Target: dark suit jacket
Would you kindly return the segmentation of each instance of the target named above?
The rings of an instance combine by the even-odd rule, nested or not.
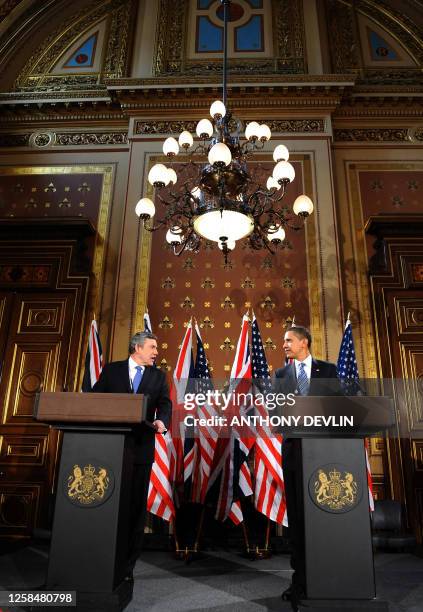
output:
[[[312,358],[312,363],[310,384],[308,396],[324,396],[343,395],[341,384],[337,376],[336,366],[332,363]],[[296,394],[297,382],[295,363],[293,362],[275,371],[275,377],[273,383],[273,390],[277,393],[282,393],[286,395],[290,393]],[[296,471],[301,461],[300,459],[301,445],[300,439],[284,437],[283,442],[283,466],[286,471],[291,470]]]
[[[312,361],[310,384],[308,395],[310,396],[343,395],[341,384],[338,378],[335,364],[313,358]],[[275,371],[274,388],[275,391],[287,394],[296,392],[297,385],[297,381],[295,363],[293,362]]]
[[[158,368],[146,366],[144,371],[142,380],[137,393],[146,395],[147,407],[147,421],[152,422],[156,419],[160,420],[164,423],[165,427],[169,427],[171,416],[172,405],[169,395],[169,391],[165,374]],[[132,393],[131,382],[129,376],[128,360],[112,362],[104,367],[97,382],[91,392],[108,393]],[[135,444],[134,464],[152,463],[154,459],[155,430],[143,423],[133,429]]]

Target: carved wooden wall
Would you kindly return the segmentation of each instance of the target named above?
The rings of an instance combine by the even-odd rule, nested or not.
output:
[[[421,543],[423,537],[423,335],[423,214],[394,216],[383,215],[371,217],[367,225],[367,232],[377,239],[377,250],[371,261],[371,291],[374,319],[376,343],[381,370],[381,377],[394,380],[393,390],[396,402],[398,429],[388,442],[387,472],[390,478],[391,493],[395,499],[401,499],[405,502],[409,522]]]
[[[2,221],[0,236],[0,348],[1,359],[0,400],[0,535],[17,536],[30,535],[36,526],[48,527],[51,516],[50,507],[58,448],[58,434],[47,426],[33,421],[34,398],[38,390],[72,390],[78,376],[81,357],[81,337],[84,324],[93,249],[84,243],[84,238],[95,233],[91,223],[81,219],[63,221],[58,219],[27,222],[12,219]]]

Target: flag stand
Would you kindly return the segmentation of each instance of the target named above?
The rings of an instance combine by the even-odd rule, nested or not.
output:
[[[247,557],[251,560],[260,560],[270,558],[272,555],[271,547],[269,546],[270,534],[270,519],[268,519],[267,522],[265,539],[264,548],[260,548],[257,544],[254,548],[250,547],[246,525],[244,520],[242,524],[245,546],[246,550],[245,551]]]
[[[255,551],[255,559],[258,560],[270,558],[272,555],[271,547],[269,546],[270,534],[270,529],[271,525],[270,523],[270,519],[267,519],[266,531],[264,548],[259,548],[257,545]]]
[[[175,524],[174,536],[175,540],[175,554],[177,559],[185,561],[186,564],[190,563],[193,559],[197,558],[201,554],[200,547],[200,539],[203,526],[205,510],[205,505],[203,505],[202,508],[198,525],[195,542],[193,547],[191,548],[187,546],[184,548],[180,548],[176,532],[176,521]]]

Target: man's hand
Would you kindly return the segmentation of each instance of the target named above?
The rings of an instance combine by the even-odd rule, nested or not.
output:
[[[164,433],[167,431],[165,426],[163,422],[160,420],[155,420],[154,422],[153,420],[153,425],[156,430],[157,433]]]

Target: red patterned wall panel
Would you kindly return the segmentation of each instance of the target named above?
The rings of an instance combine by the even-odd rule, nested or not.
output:
[[[95,227],[97,223],[103,183],[103,174],[73,173],[67,173],[65,168],[63,174],[14,174],[6,175],[4,170],[0,177],[0,217],[23,217],[28,218],[51,217],[81,217],[90,219]]]
[[[231,262],[225,266],[221,251],[213,244],[209,244],[197,254],[186,252],[177,258],[165,241],[165,231],[160,230],[153,234],[149,288],[148,305],[153,328],[159,337],[159,361],[165,369],[173,370],[184,331],[184,325],[192,315],[197,318],[214,377],[227,377],[234,357],[234,351],[240,331],[241,318],[248,308],[254,311],[259,323],[269,362],[274,369],[283,363],[281,338],[284,332],[286,321],[294,315],[298,323],[309,324],[309,307],[305,233],[287,230],[286,242],[276,255],[260,251],[252,251],[240,241],[230,258]],[[290,207],[297,196],[304,191],[301,162],[293,162],[296,172],[296,179],[288,188],[288,192],[281,205]],[[265,183],[274,165],[271,161],[253,164],[254,180]]]

